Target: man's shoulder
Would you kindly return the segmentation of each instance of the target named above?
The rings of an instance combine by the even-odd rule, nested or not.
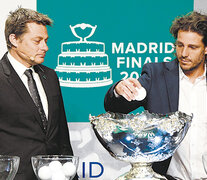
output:
[[[55,73],[54,69],[51,68],[42,64],[39,64],[34,67],[36,69],[34,70],[41,71],[47,73]]]
[[[177,59],[173,59],[175,60],[164,62],[159,62],[151,63],[147,63],[144,65],[152,66],[156,66],[165,65],[169,65],[177,63]]]
[[[176,66],[178,65],[176,64],[178,64],[176,59],[173,60],[168,62],[163,62],[151,63],[147,63],[142,67],[144,68],[161,69],[168,68],[172,68]]]
[[[55,71],[53,69],[45,65],[41,64],[38,65],[38,66],[45,70],[51,71]]]
[[[44,65],[40,64],[39,64],[35,66],[34,67],[35,71],[39,74],[44,74],[44,76],[52,80],[58,80],[57,74],[56,74],[55,70]]]

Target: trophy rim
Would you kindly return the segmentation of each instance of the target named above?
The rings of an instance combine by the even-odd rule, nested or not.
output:
[[[189,115],[183,112],[179,111],[172,112],[164,114],[158,113],[151,113],[147,110],[145,110],[141,113],[133,114],[129,114],[109,112],[103,113],[97,116],[93,116],[89,115],[90,121],[95,134],[99,141],[102,145],[110,154],[114,158],[119,160],[131,163],[144,162],[149,162],[149,163],[162,161],[170,158],[179,146],[185,136],[187,131],[191,124],[193,116],[193,114]],[[155,118],[155,121],[152,120],[152,124],[148,123],[142,127],[136,132],[149,131],[157,128],[160,129],[160,125],[167,119],[171,121],[174,115],[177,120],[180,124],[180,129],[175,129],[171,132],[168,128],[164,129],[171,137],[176,138],[175,134],[178,133],[180,134],[176,141],[171,138],[168,142],[164,142],[164,144],[156,149],[139,154],[139,153],[134,156],[128,155],[120,155],[113,151],[113,141],[107,140],[106,136],[107,137],[112,136],[109,131],[114,131],[118,127],[131,129],[130,122],[135,116],[139,120],[139,116],[142,117],[143,113],[146,117],[143,118],[151,118],[151,119]],[[103,120],[103,125],[105,121],[110,121],[115,123],[107,133],[110,134],[105,136],[101,130],[99,130],[103,127],[98,124],[99,120]],[[158,157],[151,160],[150,157],[154,156]],[[161,150],[164,155],[159,155]],[[122,119],[118,119],[117,117],[122,117]],[[140,158],[136,158],[136,156],[140,156]],[[168,146],[172,149],[166,148]],[[100,127],[96,128],[97,124],[98,126]]]

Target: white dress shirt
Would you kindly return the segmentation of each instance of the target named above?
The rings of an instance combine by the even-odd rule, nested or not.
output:
[[[28,85],[28,79],[26,75],[24,73],[28,68],[15,59],[8,51],[8,55],[7,55],[10,62],[16,72],[24,84],[28,91],[30,93]],[[37,87],[40,97],[43,107],[43,108],[45,112],[45,114],[48,120],[48,103],[46,95],[40,79],[38,74],[34,71],[33,67],[29,68],[33,71],[33,76],[36,83]]]
[[[189,115],[193,113],[193,117],[191,125],[184,139],[181,143],[179,147],[176,151],[173,156],[167,173],[177,179],[188,180],[194,180],[207,179],[207,174],[205,173],[202,161],[202,155],[207,152],[207,99],[206,76],[206,68],[203,75],[197,78],[195,82],[191,83],[189,79],[183,72],[179,67],[179,105],[178,107],[179,111],[183,112]]]

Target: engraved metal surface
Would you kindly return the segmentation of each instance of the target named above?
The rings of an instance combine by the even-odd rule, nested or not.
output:
[[[192,117],[184,113],[178,111],[176,112],[163,115],[159,114],[154,114],[144,111],[140,114],[125,114],[108,112],[97,116],[90,116],[89,118],[92,125],[94,131],[97,137],[101,143],[108,151],[114,158],[127,162],[129,162],[133,165],[131,171],[118,179],[120,180],[125,179],[138,179],[146,177],[151,179],[156,176],[158,180],[163,178],[151,170],[151,165],[153,162],[162,161],[172,156],[175,151],[185,136],[189,127],[191,123]]]

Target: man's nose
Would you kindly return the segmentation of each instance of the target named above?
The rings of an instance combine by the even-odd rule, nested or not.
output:
[[[182,57],[188,57],[189,53],[189,51],[187,47],[184,47],[182,50],[182,54],[181,52]]]
[[[49,48],[48,47],[46,42],[44,41],[42,41],[41,46],[41,50],[48,51]]]

